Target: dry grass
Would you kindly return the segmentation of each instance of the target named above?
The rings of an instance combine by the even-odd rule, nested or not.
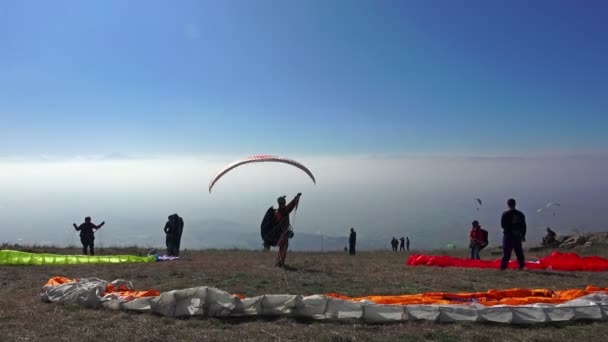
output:
[[[230,292],[251,296],[266,293],[306,294],[336,292],[352,296],[372,294],[398,294],[431,291],[484,291],[490,288],[543,287],[553,289],[580,288],[589,284],[608,287],[608,277],[601,273],[578,273],[531,271],[525,272],[446,268],[405,267],[406,254],[387,252],[363,252],[354,258],[342,253],[290,253],[288,258],[289,270],[282,272],[272,267],[274,254],[250,251],[224,250],[204,251],[185,251],[182,260],[175,262],[144,264],[25,267],[0,267],[0,340],[43,340],[84,341],[88,340],[153,341],[215,340],[224,341],[283,341],[294,340],[339,341],[384,340],[411,341],[431,340],[448,341],[541,341],[602,340],[608,333],[608,322],[579,322],[531,326],[517,326],[471,323],[443,324],[424,322],[411,322],[379,325],[365,324],[359,321],[305,321],[291,318],[222,320],[197,318],[183,319],[171,319],[149,314],[141,314],[103,310],[88,310],[73,306],[66,306],[42,303],[39,298],[40,287],[52,276],[60,275],[70,277],[97,277],[108,280],[120,278],[132,280],[139,289],[155,288],[161,291],[204,285],[215,286]],[[101,254],[145,254],[146,250],[130,249],[104,249]],[[38,247],[37,252],[79,253],[77,249],[59,249]],[[589,253],[608,255],[607,251],[596,250]]]

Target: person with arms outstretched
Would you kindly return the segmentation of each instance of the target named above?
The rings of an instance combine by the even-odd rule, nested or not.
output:
[[[84,222],[79,226],[74,223],[73,224],[76,231],[80,231],[80,236],[81,242],[83,246],[83,255],[87,255],[87,247],[90,251],[90,255],[94,255],[94,233],[102,227],[105,223],[105,221],[100,224],[101,225],[96,225],[91,222],[91,217],[86,217]]]

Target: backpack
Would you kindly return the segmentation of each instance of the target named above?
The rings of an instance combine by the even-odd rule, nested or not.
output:
[[[183,219],[179,216],[177,216],[176,219],[176,226],[177,224],[176,230],[176,234],[181,237],[183,231],[184,223]]]
[[[271,246],[276,246],[280,237],[280,231],[276,229],[275,215],[275,211],[274,207],[270,207],[266,212],[261,223],[260,230],[261,228],[261,237],[265,243]]]
[[[488,244],[488,231],[484,229],[480,228],[481,232],[482,232],[483,238],[479,247],[479,250],[481,250],[487,246]]]

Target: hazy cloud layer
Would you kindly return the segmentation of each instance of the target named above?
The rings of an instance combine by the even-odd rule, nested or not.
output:
[[[298,169],[280,164],[246,165],[226,175],[209,194],[207,188],[210,177],[236,156],[213,156],[182,158],[133,159],[120,154],[120,158],[83,158],[75,160],[33,161],[0,161],[0,202],[4,208],[0,217],[0,241],[16,242],[18,238],[31,243],[78,244],[78,236],[70,226],[89,214],[96,222],[107,221],[100,237],[105,244],[134,244],[160,246],[164,244],[162,228],[168,214],[177,212],[185,218],[187,244],[191,247],[213,247],[211,240],[219,247],[243,245],[239,240],[254,240],[248,245],[255,246],[261,216],[280,194],[290,196],[303,192],[302,202],[295,218],[296,232],[344,237],[351,226],[358,230],[360,241],[382,241],[408,234],[416,247],[439,247],[451,242],[464,247],[471,220],[478,219],[490,232],[494,243],[500,239],[499,217],[507,197],[515,197],[528,217],[532,238],[538,238],[547,224],[565,233],[575,229],[602,230],[607,228],[608,213],[603,198],[608,188],[608,158],[583,156],[575,157],[498,158],[456,157],[294,157],[312,169],[318,181],[316,186]],[[537,215],[536,210],[551,200],[563,204],[554,214]],[[477,196],[484,200],[483,208],[476,210],[474,200]]]

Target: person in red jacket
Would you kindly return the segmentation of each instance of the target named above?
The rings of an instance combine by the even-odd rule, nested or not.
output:
[[[283,267],[286,259],[286,256],[289,243],[289,239],[293,237],[293,231],[290,224],[289,217],[290,214],[298,205],[301,193],[298,193],[290,203],[286,204],[285,196],[279,197],[277,200],[279,207],[275,212],[275,221],[277,225],[277,229],[281,232],[279,240],[277,244],[279,249],[275,266]]]
[[[476,220],[472,222],[472,228],[470,232],[470,241],[471,259],[476,260],[481,259],[479,254],[484,238],[479,222]]]

